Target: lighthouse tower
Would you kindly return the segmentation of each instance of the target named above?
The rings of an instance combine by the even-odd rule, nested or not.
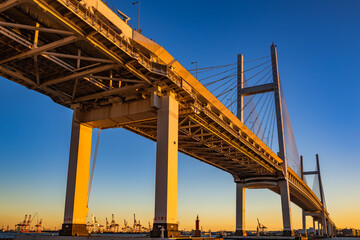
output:
[[[193,234],[193,237],[201,237],[200,224],[199,218],[197,214],[197,217],[195,223],[196,228]]]

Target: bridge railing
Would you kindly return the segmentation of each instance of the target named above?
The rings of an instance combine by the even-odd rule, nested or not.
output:
[[[149,70],[157,73],[167,77],[173,81],[179,86],[187,86],[183,89],[188,92],[192,97],[196,98],[196,94],[194,88],[187,82],[182,78],[175,73],[169,66],[157,63],[153,61],[139,51],[129,42],[114,29],[98,17],[82,4],[78,1],[72,0],[58,0],[66,5],[72,12],[80,17],[90,25],[101,34],[116,45],[125,52],[131,57],[137,59],[139,63]]]
[[[82,4],[78,1],[70,0],[57,0],[63,2],[71,10],[79,16],[81,17],[92,26],[99,32],[103,34],[108,38],[109,38],[114,42],[123,50],[131,56],[134,56],[134,47],[121,36],[117,31],[103,21]]]

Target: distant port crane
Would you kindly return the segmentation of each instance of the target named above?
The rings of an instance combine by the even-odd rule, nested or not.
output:
[[[258,218],[257,219],[258,224],[257,227],[257,236],[264,235],[265,235],[265,234],[267,227],[261,224]]]
[[[40,220],[35,226],[35,232],[37,233],[41,233],[42,231],[42,219],[40,219]]]
[[[15,227],[17,231],[22,233],[26,233],[30,232],[31,228],[31,224],[33,220],[38,214],[37,212],[36,212],[33,217],[32,219],[30,214],[29,217],[26,213],[23,221],[15,225]],[[42,222],[42,218],[40,221]],[[39,224],[40,223],[36,224],[39,225]],[[41,226],[41,223],[40,224]]]
[[[96,218],[92,213],[91,217],[91,221],[87,223],[87,229],[89,233],[94,233],[103,232],[103,228],[104,226],[98,223]]]
[[[117,232],[115,233],[119,232],[119,224],[116,224],[115,221],[114,214],[112,214],[112,219],[110,227],[110,232],[115,232],[113,233]]]
[[[134,214],[133,213],[134,217],[134,222],[132,232],[137,233],[137,232],[141,232],[142,229],[141,228],[140,219],[138,222],[136,219],[136,215]]]
[[[107,232],[116,233],[120,232],[129,233],[135,233],[150,232],[151,230],[151,224],[152,223],[148,222],[148,227],[141,225],[141,224],[140,220],[136,219],[136,215],[134,213],[133,216],[133,226],[129,225],[127,220],[125,218],[123,221],[124,225],[121,229],[119,223],[118,225],[115,221],[115,216],[113,213],[112,216],[111,222],[108,221],[108,218],[106,218],[106,222],[105,227],[97,222],[96,218],[93,213],[91,216],[91,220],[87,222],[86,226],[89,233]]]

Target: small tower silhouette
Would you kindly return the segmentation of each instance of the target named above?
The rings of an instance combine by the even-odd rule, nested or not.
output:
[[[196,237],[201,237],[200,225],[200,221],[198,216],[197,214],[196,222],[195,220],[196,230],[194,232],[193,236]]]

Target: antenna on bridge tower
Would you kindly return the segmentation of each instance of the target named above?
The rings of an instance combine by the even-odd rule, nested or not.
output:
[[[136,1],[132,3],[133,5],[138,4],[138,17],[137,26],[137,30],[140,34],[141,33],[140,24],[140,0],[138,1]]]

